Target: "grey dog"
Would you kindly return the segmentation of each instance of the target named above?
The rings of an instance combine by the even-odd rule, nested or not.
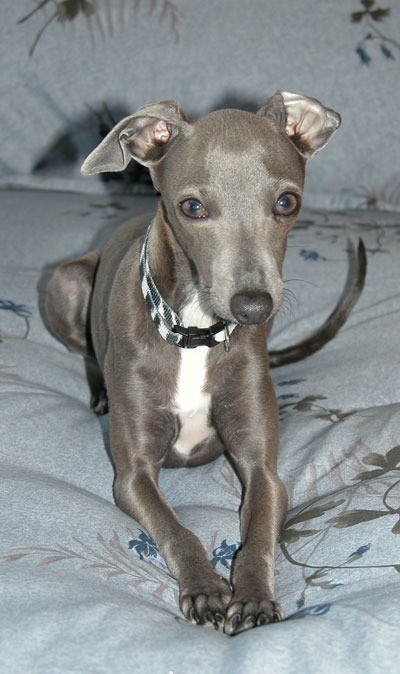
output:
[[[270,374],[267,341],[273,319],[283,300],[282,268],[288,234],[299,213],[307,159],[326,145],[340,124],[339,115],[316,100],[280,90],[254,114],[238,110],[218,110],[192,123],[173,100],[149,105],[118,123],[83,163],[83,174],[124,170],[132,158],[148,167],[160,197],[155,217],[141,216],[120,226],[103,249],[58,267],[48,287],[47,312],[52,331],[72,350],[87,356],[97,380],[92,405],[99,414],[109,409],[111,450],[116,470],[114,489],[116,503],[152,535],[179,586],[180,608],[188,621],[222,628],[229,635],[281,619],[281,609],[273,597],[275,544],[286,514],[287,502],[286,490],[277,473],[278,410]],[[211,461],[225,452],[234,466],[244,489],[240,516],[242,544],[235,558],[230,583],[215,573],[198,538],[182,525],[157,484],[161,467],[196,466]],[[345,292],[317,340],[309,339],[305,346],[315,351],[339,329],[359,296],[365,274],[365,251],[361,245]],[[302,348],[295,350],[294,357],[305,354]]]

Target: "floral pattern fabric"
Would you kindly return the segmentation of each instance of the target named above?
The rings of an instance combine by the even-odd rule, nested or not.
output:
[[[276,549],[276,596],[284,609],[285,621],[231,639],[213,631],[194,627],[184,621],[177,605],[177,587],[149,534],[115,507],[112,496],[113,469],[108,454],[108,418],[98,419],[88,409],[89,396],[82,360],[69,352],[46,331],[42,314],[45,285],[52,265],[58,261],[85,252],[126,216],[154,208],[153,198],[104,197],[34,192],[2,194],[4,209],[1,225],[0,297],[0,461],[2,612],[0,659],[6,672],[126,672],[133,662],[137,672],[264,672],[266,660],[277,674],[318,671],[360,671],[360,662],[368,661],[368,672],[397,672],[400,583],[400,398],[398,349],[400,214],[364,209],[353,211],[304,211],[290,237],[284,273],[286,298],[273,330],[272,347],[286,346],[307,334],[325,319],[341,293],[347,271],[347,242],[363,237],[368,253],[367,283],[359,304],[337,338],[310,359],[272,371],[282,420],[279,471],[289,491],[290,510]],[[160,485],[181,519],[201,538],[213,569],[227,578],[239,543],[238,511],[241,499],[240,484],[229,463],[223,458],[200,468],[162,471]]]
[[[251,0],[220,0],[217,8],[212,0],[76,0],[4,0],[0,5],[0,25],[4,27],[0,48],[2,66],[0,106],[0,187],[20,187],[105,193],[147,193],[152,190],[148,172],[133,161],[124,174],[105,174],[89,180],[79,174],[82,161],[119,120],[151,102],[175,98],[191,119],[218,108],[231,107],[253,111],[280,88],[316,98],[342,115],[342,127],[325,153],[310,163],[306,187],[314,201],[317,196],[325,207],[354,207],[362,199],[389,210],[400,209],[400,177],[398,165],[399,127],[395,122],[400,104],[399,74],[400,54],[400,4],[391,0]]]

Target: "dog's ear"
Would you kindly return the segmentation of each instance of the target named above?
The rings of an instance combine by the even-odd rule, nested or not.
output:
[[[81,172],[86,175],[104,172],[115,172],[125,170],[132,158],[146,166],[152,166],[161,160],[178,134],[191,128],[179,106],[175,101],[163,101],[158,103],[148,105],[140,109],[134,114],[125,118],[117,124],[87,158],[81,168]]]
[[[339,127],[341,123],[340,115],[335,111],[324,106],[318,100],[297,94],[284,91],[278,91],[258,110],[257,114],[271,118],[282,128],[301,154],[308,159],[327,144],[333,134]]]

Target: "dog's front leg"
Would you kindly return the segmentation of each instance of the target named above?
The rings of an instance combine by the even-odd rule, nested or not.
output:
[[[173,509],[158,487],[158,476],[165,454],[174,438],[175,422],[172,414],[166,410],[159,387],[149,387],[149,380],[125,363],[120,368],[116,359],[109,361],[107,369],[113,375],[105,378],[109,395],[111,448],[116,466],[116,476],[114,488],[115,499],[118,506],[143,526],[156,543],[171,573],[178,580],[180,597],[180,608],[187,619],[197,624],[210,624],[216,627],[224,620],[227,606],[232,594],[228,583],[214,572],[207,558],[205,551],[197,537],[179,523]]]
[[[228,609],[224,629],[227,634],[232,635],[255,626],[277,621],[281,618],[280,609],[273,599],[274,577],[274,556],[275,546],[286,512],[287,502],[286,489],[277,474],[277,453],[279,438],[278,411],[273,387],[267,368],[261,361],[255,362],[250,359],[240,368],[235,368],[235,385],[231,386],[226,380],[224,390],[216,407],[217,426],[227,450],[234,463],[243,487],[243,498],[240,515],[241,523],[241,547],[234,562],[232,576],[233,596]]]

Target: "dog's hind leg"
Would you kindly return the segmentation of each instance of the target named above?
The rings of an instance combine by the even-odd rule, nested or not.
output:
[[[98,414],[105,414],[108,409],[108,402],[103,377],[98,364],[94,355],[90,332],[90,311],[93,287],[100,256],[99,252],[90,252],[80,259],[60,265],[56,270],[47,287],[46,306],[47,319],[52,332],[67,346],[70,351],[81,354],[85,357],[86,372],[91,392],[91,408]]]
[[[46,312],[51,330],[71,351],[85,356],[91,354],[90,327],[90,309],[94,280],[100,257],[98,252],[90,252],[82,258],[60,265],[55,271],[47,287],[46,304]]]
[[[108,413],[108,397],[102,372],[98,363],[94,356],[85,356],[85,363],[86,373],[91,393],[90,408],[99,416],[101,416]]]

